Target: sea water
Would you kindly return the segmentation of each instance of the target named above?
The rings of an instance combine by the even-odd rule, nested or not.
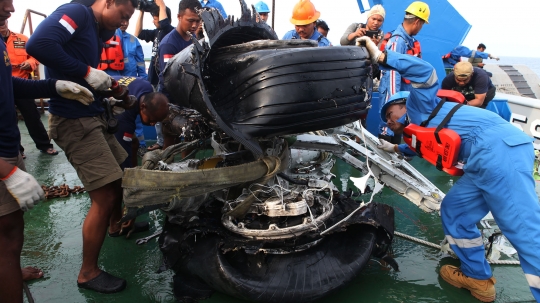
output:
[[[540,77],[540,58],[526,57],[509,57],[501,56],[499,61],[493,60],[492,59],[484,60],[484,63],[490,64],[505,65],[517,65],[515,64],[525,65],[528,67]]]

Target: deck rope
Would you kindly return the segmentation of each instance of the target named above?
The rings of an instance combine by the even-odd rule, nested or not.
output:
[[[395,231],[394,235],[407,240],[418,243],[423,245],[441,250],[441,246],[421,239],[414,237]],[[498,265],[520,265],[520,261],[516,260],[488,260],[488,263]]]

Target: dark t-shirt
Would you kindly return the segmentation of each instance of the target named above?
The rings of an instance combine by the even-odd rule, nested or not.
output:
[[[143,30],[139,33],[138,38],[147,42],[153,42],[152,51],[152,56],[149,67],[148,72],[148,81],[153,85],[157,85],[159,80],[158,81],[159,69],[159,64],[157,64],[158,52],[159,46],[163,38],[174,29],[170,22],[170,18],[166,18],[159,21],[160,28],[152,30]]]
[[[134,95],[137,99],[136,104],[132,108],[125,111],[121,114],[116,116],[118,120],[119,124],[124,124],[123,131],[131,134],[135,132],[136,127],[135,122],[137,115],[139,115],[139,104],[141,97],[147,94],[154,92],[152,85],[148,81],[144,79],[139,77],[121,76],[113,76],[113,78],[118,81],[119,84],[127,86],[129,91],[129,95]]]
[[[96,68],[99,62],[102,48],[102,41],[92,9],[77,3],[63,4],[47,18],[42,21],[28,41],[26,49],[28,54],[36,59],[45,66],[46,77],[75,82],[93,91],[89,84],[84,80],[89,66]],[[66,118],[76,118],[97,116],[103,112],[99,96],[95,94],[96,100],[88,106],[59,97],[50,99],[49,113]]]
[[[443,80],[441,87],[443,89],[454,90],[460,92],[465,96],[467,100],[471,100],[475,98],[474,94],[482,94],[487,93],[489,89],[493,87],[491,80],[488,75],[483,69],[474,66],[474,71],[470,81],[464,87],[460,87],[455,81],[454,72],[450,72]]]

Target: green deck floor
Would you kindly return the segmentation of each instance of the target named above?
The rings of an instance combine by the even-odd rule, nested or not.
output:
[[[151,223],[150,231],[134,235],[131,239],[107,237],[100,255],[100,267],[128,280],[127,289],[121,293],[106,295],[76,288],[76,279],[80,267],[82,246],[81,227],[90,203],[88,195],[84,193],[68,197],[49,200],[39,204],[25,215],[25,242],[22,255],[22,266],[34,265],[43,269],[46,278],[30,282],[29,286],[36,303],[63,302],[175,302],[172,287],[173,272],[155,273],[163,260],[155,239],[142,246],[134,244],[135,239],[149,235],[160,228],[164,216],[158,212],[152,213],[147,217]],[[459,261],[443,257],[437,250],[396,238],[393,248],[394,256],[400,267],[400,272],[387,269],[374,260],[370,261],[360,276],[344,289],[330,295],[321,301],[327,303],[350,302],[478,302],[465,290],[452,287],[438,277],[438,270],[443,263],[458,265]],[[403,198],[387,188],[373,200],[390,204],[395,208],[396,230],[438,244],[444,238],[438,215],[425,213]],[[26,165],[28,170],[43,185],[81,185],[74,170],[67,160],[64,153],[55,145],[60,154],[56,156],[41,154],[35,147],[23,122],[19,122],[23,145],[26,150]],[[492,266],[497,282],[497,302],[527,302],[534,301],[520,266]],[[455,179],[439,172],[421,159],[414,159],[414,165],[442,190],[447,191]],[[337,188],[342,188],[341,180],[347,180],[350,175],[359,177],[359,173],[339,160],[333,171]],[[226,295],[217,293],[204,302],[241,302]],[[43,115],[42,121],[47,126],[47,118]]]

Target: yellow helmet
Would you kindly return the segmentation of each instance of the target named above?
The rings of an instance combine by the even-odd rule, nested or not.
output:
[[[427,23],[429,23],[428,20],[430,15],[430,11],[429,7],[426,3],[419,1],[415,1],[410,4],[405,11],[406,12],[415,16],[423,20]]]
[[[320,16],[320,12],[316,10],[314,5],[312,4],[310,0],[301,0],[294,6],[292,18],[290,18],[291,23],[295,25],[306,25],[315,22]]]

